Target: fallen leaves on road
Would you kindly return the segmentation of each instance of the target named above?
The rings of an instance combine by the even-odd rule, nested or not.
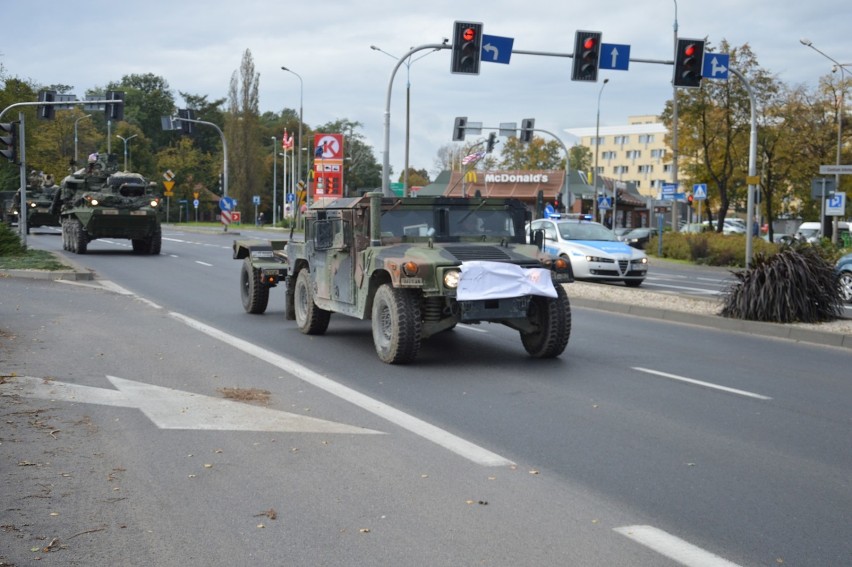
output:
[[[225,398],[245,402],[256,402],[264,405],[268,404],[271,393],[265,390],[253,388],[228,388],[227,387],[217,389]]]

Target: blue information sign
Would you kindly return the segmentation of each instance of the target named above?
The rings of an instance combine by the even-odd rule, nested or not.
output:
[[[728,79],[729,59],[729,55],[727,54],[713,53],[709,52],[704,54],[704,59],[702,73],[703,77],[711,79]]]
[[[601,43],[601,53],[599,65],[599,69],[623,70],[628,71],[630,54],[630,45],[622,44],[615,44]]]
[[[512,51],[514,38],[488,35],[483,33],[482,38],[481,61],[508,64],[509,65]]]

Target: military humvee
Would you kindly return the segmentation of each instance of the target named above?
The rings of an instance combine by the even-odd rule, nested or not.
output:
[[[139,173],[119,171],[115,154],[101,155],[94,154],[86,167],[64,178],[55,196],[52,211],[59,213],[62,229],[63,249],[80,254],[86,254],[88,242],[100,238],[116,238],[131,239],[134,254],[161,254],[161,227],[158,213],[160,200],[153,190],[156,184],[150,183]]]
[[[232,257],[242,259],[241,294],[244,309],[250,313],[264,313],[271,288],[283,281],[286,285],[286,319],[295,320],[302,333],[319,336],[327,330],[332,312],[372,321],[372,333],[378,357],[386,363],[399,364],[414,361],[422,340],[459,324],[500,323],[519,331],[525,350],[535,358],[559,357],[568,343],[571,327],[570,303],[562,284],[574,281],[569,260],[550,257],[542,251],[540,235],[536,244],[528,244],[524,225],[532,217],[522,202],[514,199],[425,197],[384,199],[380,193],[370,193],[360,198],[320,199],[306,212],[304,239],[272,240],[235,240]]]

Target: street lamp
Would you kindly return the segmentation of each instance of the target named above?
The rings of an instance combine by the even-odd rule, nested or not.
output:
[[[417,58],[412,60],[410,55],[404,62],[406,69],[406,123],[405,127],[406,131],[403,182],[403,196],[409,197],[409,158],[410,136],[410,65],[435,51],[431,51]],[[399,58],[374,45],[370,45],[371,49],[382,53],[398,61]]]
[[[303,103],[303,81],[300,75],[284,66],[282,66],[281,69],[294,75],[300,80],[300,96],[299,119],[299,132],[298,147],[302,146]],[[299,176],[301,176],[301,151],[298,156],[298,160],[297,171]],[[308,191],[307,202],[310,203],[310,191]]]
[[[76,168],[78,158],[78,122],[83,119],[88,118],[92,116],[92,114],[87,114],[74,120],[74,163]]]
[[[605,78],[599,92],[597,103],[597,114],[596,123],[595,146],[594,184],[593,217],[596,221],[597,219],[598,181],[599,180],[598,165],[600,139],[599,134],[600,110],[601,95],[606,84],[609,82],[609,78]]]
[[[275,227],[277,223],[277,158],[277,139],[275,136],[271,136],[273,143],[272,149],[273,165],[273,209],[272,226]]]
[[[119,135],[115,136],[123,140],[124,144],[124,171],[128,171],[128,143],[132,138],[137,137],[137,133],[126,138]]]
[[[678,140],[678,106],[677,87],[673,82],[672,115],[672,181],[675,188],[675,193],[677,193],[679,183],[678,178],[678,159],[679,155]],[[674,0],[675,17],[673,27],[673,50],[674,60],[677,61],[678,51],[678,39],[677,0]],[[678,232],[678,224],[677,220],[678,212],[678,202],[676,198],[671,201],[672,213],[672,232]]]
[[[809,47],[834,63],[833,73],[839,68],[841,73],[841,78],[840,82],[841,88],[839,102],[839,107],[837,121],[837,138],[836,165],[841,166],[842,128],[844,109],[845,80],[844,75],[845,66],[823,52],[813,45],[812,41],[806,38],[802,38],[799,42],[803,45]],[[820,225],[822,236],[824,236],[825,199],[824,193],[821,200]],[[838,235],[837,217],[835,217],[832,235],[832,242],[836,244]],[[835,190],[839,190],[840,186],[840,174],[838,167],[838,171],[835,175]]]

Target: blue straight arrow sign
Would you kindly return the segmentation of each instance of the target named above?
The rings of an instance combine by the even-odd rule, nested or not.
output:
[[[601,43],[601,52],[599,68],[603,69],[618,70],[628,70],[630,53],[630,45],[622,44],[615,44]]]
[[[481,61],[508,64],[509,64],[513,47],[514,38],[489,35],[483,34],[482,38]]]

